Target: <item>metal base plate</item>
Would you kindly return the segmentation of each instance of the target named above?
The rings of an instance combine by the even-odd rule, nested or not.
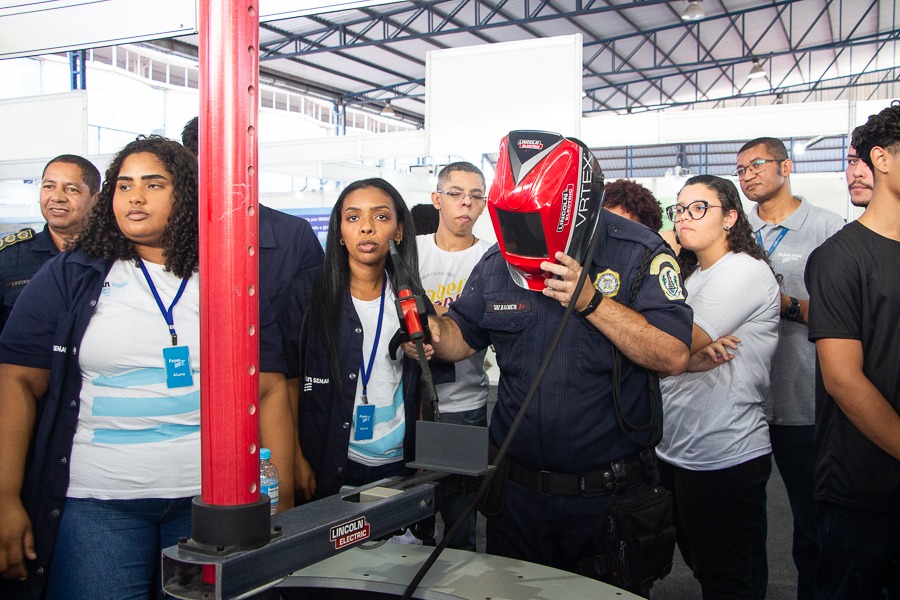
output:
[[[607,584],[571,573],[514,559],[451,549],[445,549],[412,597],[430,600],[483,600],[487,598],[510,600],[558,599],[563,600],[586,598],[597,600],[640,600],[640,597]],[[380,593],[400,597],[418,569],[434,548],[389,543],[372,550],[355,548],[296,572],[280,583],[279,588],[301,588],[347,590]],[[350,592],[339,597],[349,599],[356,597]]]
[[[487,427],[470,426],[438,422],[416,421],[416,460],[408,463],[410,467],[441,472],[473,476],[484,475],[488,469],[488,450],[489,432]]]

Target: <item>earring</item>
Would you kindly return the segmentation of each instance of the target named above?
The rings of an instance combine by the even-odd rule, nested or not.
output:
[[[725,226],[724,229],[725,231],[729,231],[731,228],[731,226]]]
[[[398,244],[400,244],[402,241],[403,240],[402,235],[401,236],[397,236],[395,239],[395,243]]]
[[[339,240],[339,244],[342,246],[346,245],[345,244],[345,242],[342,238]]]

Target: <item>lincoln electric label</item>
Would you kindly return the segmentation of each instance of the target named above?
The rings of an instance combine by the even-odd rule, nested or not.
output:
[[[339,550],[355,543],[369,538],[370,532],[370,526],[367,522],[365,516],[358,519],[334,526],[330,530],[330,539],[334,544],[335,549]]]

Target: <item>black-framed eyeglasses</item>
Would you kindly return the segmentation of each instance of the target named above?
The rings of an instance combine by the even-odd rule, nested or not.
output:
[[[448,196],[454,201],[460,201],[467,196],[474,202],[480,202],[485,200],[486,196],[480,192],[472,192],[468,193],[458,190],[451,190],[447,191],[438,189],[437,192]]]
[[[678,218],[682,218],[686,212],[693,220],[698,220],[703,218],[709,208],[721,208],[725,210],[725,206],[715,205],[710,205],[706,200],[697,200],[685,205],[678,204],[670,206],[665,209],[669,219],[674,222]]]
[[[771,162],[782,162],[788,159],[760,159],[762,158],[751,161],[747,167],[737,167],[732,174],[740,179],[749,171],[752,174],[758,174],[765,170],[767,164]]]

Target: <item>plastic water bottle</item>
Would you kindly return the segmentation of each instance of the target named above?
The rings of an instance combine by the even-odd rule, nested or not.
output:
[[[279,494],[279,475],[277,467],[270,462],[271,454],[270,449],[266,448],[260,448],[260,493],[268,495],[270,499],[270,511],[273,515],[278,512]]]

